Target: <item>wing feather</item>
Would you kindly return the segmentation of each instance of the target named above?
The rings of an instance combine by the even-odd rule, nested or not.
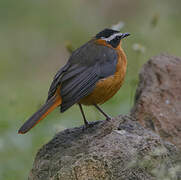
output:
[[[96,69],[92,67],[84,67],[84,71],[83,72],[76,75],[67,80],[62,82],[61,94],[62,98],[61,112],[65,111],[67,109],[71,106],[76,103],[83,97],[89,94],[94,88],[96,84],[96,83],[99,79],[99,77],[96,72]]]
[[[70,66],[70,64],[68,63],[60,69],[56,74],[57,75],[55,75],[50,87],[48,92],[48,96],[47,101],[54,95],[56,91],[58,86],[61,82],[61,78],[63,74]]]

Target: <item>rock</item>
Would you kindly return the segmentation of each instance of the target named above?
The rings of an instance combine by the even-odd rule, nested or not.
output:
[[[162,55],[151,58],[143,67],[140,73],[140,81],[136,93],[135,104],[131,114],[145,127],[154,131],[159,134],[162,138],[171,142],[181,149],[181,59],[170,55],[162,54]]]
[[[175,146],[170,143],[162,141],[160,137],[151,131],[145,129],[136,121],[130,116],[120,116],[109,121],[101,121],[93,122],[91,128],[87,129],[80,128],[67,129],[59,133],[48,143],[41,148],[37,154],[34,164],[29,176],[29,180],[144,180],[179,179],[179,172],[181,172],[181,166],[179,165],[178,158],[179,154]]]
[[[140,74],[140,80],[135,99],[135,103],[130,116],[120,116],[109,121],[98,121],[92,123],[92,127],[83,130],[83,127],[67,129],[59,133],[48,143],[41,148],[37,154],[31,171],[29,175],[29,180],[164,180],[177,180],[181,179],[181,153],[176,147],[181,148],[181,59],[163,54],[149,60],[143,67]],[[176,146],[170,143],[174,143]]]

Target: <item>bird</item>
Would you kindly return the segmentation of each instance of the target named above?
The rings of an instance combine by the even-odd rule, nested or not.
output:
[[[79,106],[84,122],[86,128],[90,127],[90,123],[87,121],[82,105],[91,105],[96,107],[100,113],[101,113],[105,116],[106,120],[110,120],[111,118],[108,114],[103,111],[99,106],[107,101],[116,94],[121,87],[123,83],[125,77],[127,65],[127,58],[125,53],[122,47],[122,40],[126,37],[130,35],[130,33],[122,33],[119,31],[107,28],[96,34],[94,37],[93,37],[86,43],[79,48],[72,52],[66,64],[58,71],[54,77],[49,89],[47,99],[44,105],[41,106],[39,110],[32,115],[21,127],[18,131],[19,134],[24,134],[34,127],[36,125],[57,107],[60,107],[61,114],[75,104]]]

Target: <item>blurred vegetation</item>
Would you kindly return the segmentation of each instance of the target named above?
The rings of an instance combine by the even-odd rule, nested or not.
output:
[[[58,109],[53,112],[38,126],[29,133],[23,136],[17,134],[17,130],[28,117],[45,101],[50,83],[57,70],[67,61],[69,54],[65,48],[71,44],[74,48],[78,47],[87,41],[98,32],[106,27],[110,27],[120,21],[124,23],[124,27],[120,30],[123,32],[130,32],[131,36],[123,41],[123,45],[128,58],[128,70],[126,79],[124,85],[117,95],[108,102],[103,105],[103,109],[113,116],[123,113],[128,113],[133,104],[135,91],[138,80],[138,73],[141,65],[147,61],[151,56],[156,55],[162,52],[167,52],[174,55],[181,56],[180,46],[181,28],[181,1],[175,0],[154,0],[150,1],[144,0],[116,0],[112,1],[108,0],[56,0],[52,1],[46,0],[33,0],[29,1],[23,0],[16,1],[4,0],[0,0],[0,7],[0,97],[0,179],[5,180],[20,179],[27,179],[28,173],[32,166],[33,160],[38,149],[49,140],[58,131],[83,124],[81,115],[77,106],[73,107],[65,113],[60,114]],[[92,107],[85,107],[86,113],[89,120],[96,120],[104,118]]]

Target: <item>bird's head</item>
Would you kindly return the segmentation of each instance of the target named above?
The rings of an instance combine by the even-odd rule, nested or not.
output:
[[[110,29],[104,29],[104,30],[98,33],[95,37],[97,40],[102,40],[106,42],[106,43],[110,45],[114,48],[117,48],[119,45],[122,39],[130,35],[129,33],[122,33],[118,31]]]

